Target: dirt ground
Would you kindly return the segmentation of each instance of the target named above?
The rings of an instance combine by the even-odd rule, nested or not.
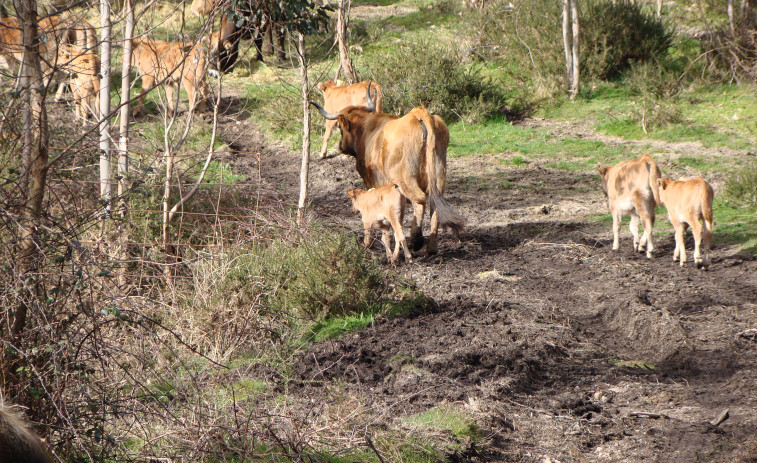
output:
[[[632,251],[630,234],[624,226],[620,252],[611,251],[611,224],[590,219],[607,211],[599,183],[594,175],[541,168],[535,164],[524,167],[505,166],[492,155],[449,159],[446,197],[468,219],[469,231],[460,239],[442,232],[438,255],[396,268],[436,302],[434,309],[411,317],[387,319],[359,332],[313,346],[296,364],[295,379],[288,387],[303,397],[331,401],[327,388],[338,384],[367,411],[372,425],[397,430],[409,426],[403,418],[440,405],[473,416],[482,435],[473,446],[448,454],[449,461],[603,462],[614,461],[757,461],[757,259],[718,241],[716,222],[712,266],[707,272],[677,266],[672,262],[673,234],[657,237],[657,256],[650,260]],[[227,156],[226,160],[254,181],[262,171],[262,183],[275,190],[298,192],[300,155],[266,141],[251,123],[230,116],[222,120],[221,135],[232,148],[252,153]],[[356,230],[361,222],[350,211],[345,189],[362,186],[352,158],[341,155],[311,162],[310,197],[315,214]],[[660,153],[696,154],[697,144],[668,146],[656,141]],[[550,121],[524,120],[522,124],[554,125],[554,136],[575,136],[575,132]],[[718,425],[709,424],[727,409],[730,418]],[[597,136],[584,127],[581,137]],[[383,253],[379,243],[371,252]],[[689,235],[687,249],[694,247]]]

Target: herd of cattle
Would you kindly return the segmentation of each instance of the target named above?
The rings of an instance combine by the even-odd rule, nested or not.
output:
[[[357,170],[369,191],[349,190],[354,210],[363,215],[366,245],[370,243],[370,228],[381,228],[389,260],[396,263],[403,248],[406,261],[412,260],[401,226],[407,199],[412,203],[414,213],[410,233],[410,246],[415,252],[423,247],[422,221],[428,205],[430,213],[430,233],[426,246],[426,256],[436,253],[438,226],[445,226],[458,235],[465,230],[465,220],[444,198],[446,178],[446,155],[450,134],[444,121],[421,106],[401,117],[382,112],[382,89],[377,83],[367,81],[346,86],[328,80],[318,86],[324,97],[324,106],[311,102],[327,121],[320,157],[326,157],[329,138],[337,126],[341,133],[340,152],[355,157]],[[712,189],[703,178],[679,182],[661,176],[660,170],[650,156],[645,156],[610,167],[598,166],[613,221],[613,251],[619,248],[619,231],[622,214],[630,214],[634,248],[652,258],[654,247],[652,230],[656,206],[664,204],[675,230],[676,246],[673,259],[687,265],[683,236],[686,228],[691,225],[695,240],[694,260],[698,267],[707,268],[712,234]],[[236,62],[238,42],[243,36],[238,22],[229,21],[224,13],[219,31],[197,42],[166,42],[142,36],[134,41],[132,62],[142,77],[142,90],[133,114],[137,115],[143,110],[145,95],[159,84],[165,85],[168,111],[175,111],[178,98],[176,87],[180,84],[186,89],[192,109],[198,104],[203,111],[208,94],[205,76],[209,70],[227,71]],[[87,115],[95,113],[100,80],[94,28],[85,21],[50,15],[39,21],[40,43],[44,71],[49,80],[58,80],[57,100],[63,99],[66,83],[70,86],[75,102],[76,114],[86,123]],[[0,66],[13,76],[18,73],[23,57],[20,23],[16,17],[0,18]],[[195,0],[191,8],[201,16],[215,7],[213,0]],[[257,24],[254,40],[258,40],[265,24]],[[396,243],[393,253],[389,245],[392,231]],[[644,230],[640,239],[638,230],[640,220]],[[209,51],[203,46],[209,41]]]

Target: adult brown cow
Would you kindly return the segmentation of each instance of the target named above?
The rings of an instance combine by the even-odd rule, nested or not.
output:
[[[336,113],[350,106],[367,106],[366,96],[366,92],[369,87],[373,87],[373,92],[375,96],[375,102],[376,112],[382,112],[382,90],[379,84],[369,81],[365,81],[349,85],[339,85],[333,81],[329,80],[318,85],[317,88],[324,94],[324,109],[330,113]],[[321,159],[326,157],[328,146],[328,142],[337,124],[336,120],[332,120],[326,119],[326,124],[322,148],[320,154]]]
[[[622,162],[614,166],[597,166],[601,176],[602,186],[608,200],[608,205],[613,221],[613,250],[619,250],[619,230],[623,214],[631,214],[630,229],[633,236],[634,249],[640,252],[646,247],[646,257],[651,258],[654,251],[654,246],[652,232],[655,220],[655,207],[660,204],[660,199],[657,181],[661,175],[660,170],[651,156],[646,154],[636,159]],[[644,232],[640,240],[638,234],[639,218],[644,228]]]
[[[411,230],[411,240],[414,251],[423,246],[422,222],[426,204],[430,204],[430,233],[425,255],[433,255],[437,249],[437,233],[439,224],[450,227],[457,235],[465,230],[465,219],[453,209],[443,196],[446,178],[446,152],[449,141],[449,132],[443,120],[437,116],[431,116],[423,106],[415,108],[403,117],[376,112],[368,87],[366,91],[367,107],[351,106],[332,114],[316,103],[310,101],[326,119],[337,120],[342,136],[339,146],[341,152],[355,157],[357,169],[367,188],[376,188],[391,182],[396,183],[407,198],[413,203],[414,215]]]

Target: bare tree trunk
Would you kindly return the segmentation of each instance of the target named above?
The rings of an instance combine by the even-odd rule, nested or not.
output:
[[[14,0],[13,4],[22,26],[22,41],[24,49],[24,57],[21,65],[19,85],[23,108],[22,158],[24,166],[25,201],[22,219],[20,223],[20,252],[18,260],[18,273],[22,285],[20,301],[12,320],[11,333],[16,337],[24,330],[31,303],[36,297],[33,279],[38,263],[43,257],[37,243],[36,225],[41,217],[48,165],[48,125],[46,108],[44,99],[46,90],[41,69],[36,10],[36,0]]]
[[[572,74],[573,71],[572,54],[570,10],[570,0],[563,0],[563,16],[562,27],[564,47],[566,67],[566,75],[568,86],[568,88],[572,88],[573,77]]]
[[[124,36],[122,62],[121,91],[121,98],[119,138],[118,181],[118,188],[119,208],[122,214],[126,213],[128,206],[125,196],[126,188],[126,182],[129,168],[128,145],[128,132],[130,120],[130,109],[128,103],[130,96],[130,73],[132,54],[132,40],[134,32],[135,22],[133,4],[133,0],[125,0],[124,5],[124,15],[125,19],[124,28]]]
[[[298,32],[298,56],[300,64],[303,104],[303,130],[302,153],[302,158],[300,178],[300,189],[298,206],[297,219],[299,225],[303,225],[308,192],[309,159],[310,147],[310,124],[309,101],[309,86],[307,72],[307,60],[305,46],[305,39],[304,34]]]
[[[349,57],[348,50],[349,50],[347,36],[349,18],[350,0],[339,0],[337,12],[337,16],[336,39],[338,44],[340,57],[340,68],[337,69],[337,77],[338,79],[339,69],[343,69],[348,82],[352,84],[357,82],[357,77]]]
[[[661,16],[661,12],[662,4],[663,0],[656,0],[656,14],[659,19]]]
[[[730,31],[732,37],[735,37],[734,16],[734,9],[733,0],[728,0],[727,3],[727,13]]]
[[[572,21],[572,45],[571,49],[572,53],[572,63],[573,67],[572,72],[572,83],[570,91],[571,98],[574,98],[578,95],[580,87],[580,56],[579,27],[578,4],[578,0],[570,0]]]
[[[99,144],[100,152],[100,191],[102,199],[106,205],[106,217],[110,212],[112,195],[111,191],[110,160],[111,143],[109,130],[110,126],[109,114],[110,110],[110,90],[111,84],[110,80],[111,74],[110,66],[111,54],[111,31],[110,8],[108,0],[100,0],[101,26],[101,46],[100,50],[101,66],[100,72],[101,76],[101,82],[99,94],[100,106],[100,117],[99,126],[100,140]]]

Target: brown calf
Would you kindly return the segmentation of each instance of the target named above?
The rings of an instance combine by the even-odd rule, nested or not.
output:
[[[100,74],[99,76],[100,62],[99,56],[93,53],[87,53],[82,49],[64,43],[59,50],[59,60],[61,69],[69,75],[69,82],[73,94],[75,110],[78,117],[82,119],[83,124],[86,124],[87,117],[91,114],[97,118],[99,102]]]
[[[327,81],[319,84],[317,87],[324,95],[324,109],[330,113],[337,113],[350,106],[369,106],[366,97],[367,88],[371,87],[375,96],[375,108],[377,113],[382,113],[382,89],[377,83],[369,81],[365,81],[349,85],[342,86],[332,81]],[[326,119],[325,130],[322,148],[320,154],[321,159],[326,157],[328,146],[328,142],[337,124],[337,120],[330,120]]]
[[[391,182],[383,186],[367,190],[354,189],[347,191],[347,195],[352,201],[352,208],[355,213],[360,212],[364,223],[364,243],[367,248],[370,244],[372,227],[382,229],[382,241],[385,247],[388,261],[395,263],[399,259],[400,246],[403,250],[406,262],[412,262],[412,257],[407,245],[402,227],[405,204],[404,198],[400,191],[399,186]],[[395,243],[394,253],[391,252],[390,229],[394,231]]]
[[[145,95],[159,83],[165,84],[168,110],[172,113],[176,111],[177,99],[174,93],[179,82],[188,93],[190,109],[194,108],[199,98],[199,112],[204,111],[208,92],[205,77],[208,63],[205,50],[198,44],[191,42],[172,43],[143,37],[135,41],[133,56],[133,63],[139,70],[142,80],[142,91],[139,97],[139,101],[134,111],[135,117],[143,110]]]
[[[646,247],[646,257],[651,258],[654,251],[654,246],[652,232],[655,220],[655,208],[660,202],[657,181],[661,175],[660,171],[654,160],[648,155],[644,155],[636,159],[605,167],[598,165],[598,169],[601,176],[603,190],[608,200],[608,206],[613,219],[613,250],[619,250],[619,231],[623,214],[631,214],[630,229],[633,236],[634,249],[640,252]],[[640,240],[638,233],[639,218],[645,230]]]
[[[669,178],[658,179],[657,182],[660,188],[660,200],[667,207],[669,219],[675,230],[675,239],[676,245],[673,258],[674,262],[680,258],[680,267],[686,267],[686,255],[684,239],[684,234],[687,227],[691,226],[695,242],[694,260],[698,268],[706,269],[710,264],[709,252],[712,240],[712,225],[713,221],[712,202],[714,194],[711,187],[701,176],[687,181],[675,181]],[[699,251],[703,247],[704,259]]]

